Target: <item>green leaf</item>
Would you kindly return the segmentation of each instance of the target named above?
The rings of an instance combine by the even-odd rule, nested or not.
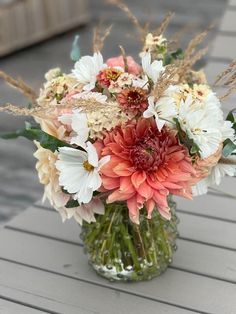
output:
[[[228,114],[226,118],[226,120],[231,122],[234,123],[235,121],[234,115],[232,109]]]
[[[222,153],[223,157],[227,157],[231,155],[232,154],[235,149],[236,151],[236,144],[231,141],[230,139],[226,139],[224,142],[224,145]]]
[[[79,202],[76,200],[72,200],[74,199],[70,200],[69,200],[65,206],[67,208],[72,208],[80,206]]]
[[[70,53],[70,57],[73,62],[75,62],[79,60],[81,56],[79,44],[78,41],[79,43],[79,35],[76,35],[72,44],[72,48]]]
[[[28,123],[27,122],[26,127],[26,128],[18,130],[14,132],[7,133],[3,132],[0,133],[0,138],[5,139],[15,139],[19,137],[24,137],[32,141],[36,141],[40,143],[40,144],[43,148],[51,150],[52,152],[56,151],[59,147],[66,147],[64,146],[71,147],[68,144],[60,140],[53,136],[48,134],[37,127],[33,127]]]
[[[184,57],[184,53],[182,49],[180,48],[177,49],[177,50],[171,53],[171,57],[175,60],[178,59],[182,59]]]
[[[166,65],[170,64],[176,60],[179,59],[183,59],[184,55],[183,49],[179,48],[177,50],[169,54],[167,52],[164,56],[163,62],[165,66]]]
[[[173,120],[175,123],[177,128],[179,140],[181,144],[182,144],[188,148],[190,155],[192,155],[199,154],[201,150],[197,144],[191,139],[188,137],[187,133],[183,131],[179,122],[177,118],[174,118]]]

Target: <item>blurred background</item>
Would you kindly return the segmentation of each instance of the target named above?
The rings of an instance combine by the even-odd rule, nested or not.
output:
[[[112,32],[105,44],[103,54],[105,58],[119,54],[119,45],[123,45],[128,55],[132,55],[138,60],[139,45],[136,39],[137,35],[136,31],[123,12],[102,0],[0,0],[0,69],[15,77],[20,77],[38,91],[44,80],[44,73],[51,68],[59,66],[66,73],[74,66],[69,56],[72,42],[76,34],[80,35],[80,46],[82,55],[92,53],[92,32],[97,23],[102,20],[105,25],[113,24]],[[32,155],[34,151],[34,145],[26,140],[21,139],[17,140],[7,141],[0,140],[0,225],[42,197],[43,190],[38,181],[35,166],[35,160]],[[217,26],[224,12],[228,0],[125,0],[127,4],[142,23],[150,22],[154,26],[158,26],[165,14],[169,11],[176,12],[166,33],[167,37],[172,36],[187,25],[189,31],[182,37],[182,45],[186,44],[196,32],[200,32],[214,22],[215,26],[210,33],[207,40],[209,46],[217,32]],[[21,105],[27,102],[23,97],[0,80],[0,105],[8,102]],[[7,131],[14,130],[24,125],[25,117],[16,117],[0,113],[0,131]],[[202,67],[207,64],[207,55],[197,66]]]

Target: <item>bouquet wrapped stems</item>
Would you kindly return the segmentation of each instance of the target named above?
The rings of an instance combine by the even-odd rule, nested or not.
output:
[[[177,235],[177,229],[176,227],[178,220],[175,214],[175,204],[170,198],[169,203],[172,210],[172,217],[170,221],[163,219],[157,211],[153,212],[152,219],[148,219],[145,210],[140,210],[140,224],[135,224],[130,221],[126,204],[123,201],[105,205],[105,215],[96,217],[96,222],[90,223],[83,222],[81,237],[85,246],[85,250],[89,255],[91,265],[99,274],[111,280],[122,280],[133,281],[146,280],[161,274],[171,262],[173,253],[176,248],[175,242]]]

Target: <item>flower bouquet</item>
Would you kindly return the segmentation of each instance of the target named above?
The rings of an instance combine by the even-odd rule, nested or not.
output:
[[[172,196],[176,195],[191,199],[195,195],[206,193],[209,186],[219,183],[224,175],[234,176],[236,168],[234,157],[236,148],[235,139],[236,124],[232,110],[224,120],[221,102],[234,88],[235,62],[217,78],[217,82],[224,81],[229,88],[226,94],[218,98],[208,85],[203,71],[194,71],[193,66],[207,50],[196,48],[208,32],[203,32],[192,39],[184,51],[180,49],[173,50],[171,44],[163,35],[171,16],[167,15],[157,30],[150,31],[142,27],[135,17],[125,5],[118,1],[110,1],[117,3],[128,15],[137,27],[143,44],[140,54],[140,65],[120,47],[121,55],[104,61],[101,51],[105,39],[111,29],[105,30],[103,35],[97,28],[94,34],[94,54],[80,57],[78,48],[75,42],[72,56],[76,61],[70,74],[65,74],[58,68],[50,70],[46,75],[46,82],[38,95],[22,81],[18,81],[2,72],[0,74],[7,82],[24,92],[31,100],[31,105],[23,108],[10,104],[1,107],[1,111],[34,117],[35,124],[26,123],[25,128],[12,133],[5,133],[0,136],[6,139],[22,136],[34,141],[37,149],[34,155],[38,160],[36,166],[40,182],[44,185],[45,191],[44,196],[60,214],[63,220],[74,218],[82,227],[81,236],[91,264],[99,274],[111,280],[126,280],[135,281],[149,279],[162,273],[171,261],[173,253],[176,248],[177,226],[178,221]]]

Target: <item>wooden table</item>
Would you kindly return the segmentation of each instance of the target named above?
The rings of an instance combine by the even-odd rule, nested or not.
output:
[[[40,313],[85,314],[99,313],[104,314],[120,313],[139,314],[165,313],[174,314],[197,313],[236,314],[236,215],[235,200],[214,194],[210,194],[191,201],[178,199],[179,208],[178,213],[180,220],[179,230],[178,249],[174,256],[174,262],[163,275],[148,282],[132,283],[111,283],[97,276],[88,264],[79,236],[80,227],[72,220],[62,224],[59,214],[51,208],[36,204],[8,223],[0,232],[0,314]],[[235,179],[227,178],[223,185],[224,189],[229,192],[235,190]]]

